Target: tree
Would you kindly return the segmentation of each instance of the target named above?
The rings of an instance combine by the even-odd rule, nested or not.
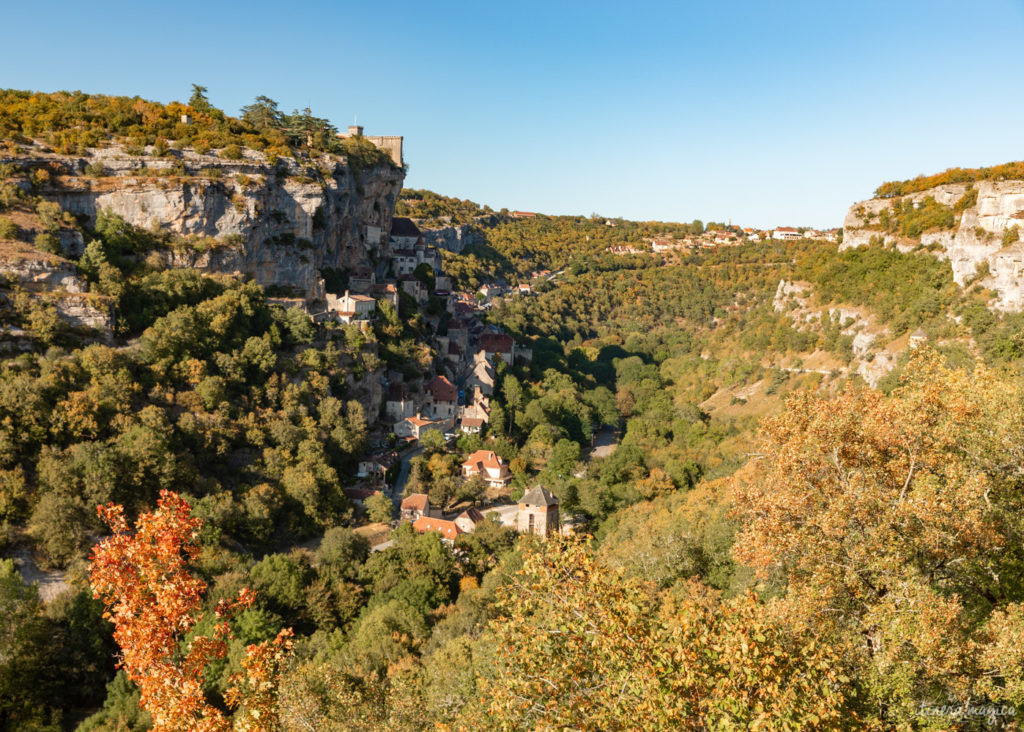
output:
[[[394,513],[394,504],[386,494],[381,492],[377,492],[365,500],[365,505],[369,519],[374,522],[389,523],[393,517]]]
[[[203,688],[205,670],[210,663],[226,655],[231,632],[228,619],[233,611],[251,605],[254,595],[244,588],[234,600],[218,602],[212,636],[196,636],[183,646],[186,635],[202,618],[199,610],[206,583],[188,573],[186,561],[196,556],[201,522],[191,516],[189,505],[174,492],[163,490],[155,511],[141,514],[131,535],[122,507],[110,503],[96,510],[113,533],[93,549],[89,569],[94,595],[103,600],[122,654],[120,665],[140,689],[140,704],[153,716],[153,730],[160,732],[183,729],[219,731],[231,728],[223,713],[206,700]],[[233,679],[226,698],[238,710],[236,721],[242,729],[271,730],[275,724],[274,699],[279,669],[289,651],[291,631],[286,628],[272,641],[248,646],[242,674]]]
[[[259,95],[252,104],[241,108],[242,120],[259,130],[278,129],[283,125],[283,115],[278,109],[277,102],[265,96]]]
[[[1012,680],[1020,677],[1018,655],[1002,652],[1024,634],[1024,594],[1019,579],[1024,557],[1017,533],[1024,517],[1020,486],[1024,447],[1019,439],[1024,421],[1022,392],[979,366],[971,373],[946,369],[937,353],[924,346],[915,351],[898,387],[889,397],[868,389],[853,389],[829,401],[802,393],[791,398],[784,413],[763,422],[759,457],[734,479],[733,498],[743,525],[735,546],[735,558],[757,569],[762,579],[784,582],[786,594],[771,603],[771,611],[797,627],[815,628],[834,648],[843,649],[874,709],[882,709],[886,725],[912,722],[922,699],[987,699],[995,703],[1023,703],[1024,695]]]
[[[624,577],[599,565],[588,541],[559,539],[523,543],[523,567],[513,581],[499,590],[498,608],[502,615],[490,622],[473,655],[489,661],[479,664],[477,693],[459,718],[465,725],[506,729],[577,728],[583,719],[593,729],[630,729],[641,719],[647,729],[801,728],[836,729],[853,719],[839,684],[844,683],[837,653],[814,642],[812,633],[792,633],[772,623],[754,597],[744,596],[724,603],[697,583],[687,585],[676,595],[659,595],[648,581]]]
[[[211,107],[210,103],[206,95],[207,87],[192,83],[192,93],[189,100],[189,105],[199,112],[206,112],[210,111]]]

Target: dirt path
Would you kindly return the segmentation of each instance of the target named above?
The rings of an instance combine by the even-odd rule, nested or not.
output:
[[[44,571],[39,568],[27,547],[22,546],[16,549],[13,553],[14,562],[26,586],[37,582],[39,595],[44,603],[50,602],[69,587],[65,571]]]

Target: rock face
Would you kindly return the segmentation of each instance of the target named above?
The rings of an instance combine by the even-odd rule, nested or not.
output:
[[[0,275],[13,280],[26,290],[54,305],[59,316],[73,327],[97,331],[108,341],[112,338],[113,318],[106,298],[87,293],[88,285],[78,274],[74,264],[60,257],[38,251],[26,245],[5,242],[0,249]]]
[[[193,266],[207,271],[250,276],[259,283],[315,302],[323,297],[320,269],[370,264],[380,251],[380,231],[389,231],[393,209],[404,178],[403,170],[386,164],[359,173],[344,161],[328,157],[302,162],[283,157],[272,163],[261,154],[247,149],[241,159],[230,160],[188,151],[172,151],[162,159],[128,154],[117,146],[93,151],[84,157],[37,154],[0,160],[30,167],[44,167],[64,173],[36,192],[60,204],[64,209],[94,222],[99,211],[117,214],[133,225],[200,241],[195,250],[187,247],[163,252],[169,266]],[[83,176],[88,165],[93,172],[101,164],[103,177]]]
[[[0,274],[12,278],[28,289],[35,291],[53,291],[60,290],[70,293],[83,293],[88,289],[86,283],[81,280],[74,265],[70,261],[23,246],[13,251],[7,250],[0,253]]]
[[[962,286],[978,274],[989,271],[980,283],[997,292],[999,297],[991,306],[997,310],[1024,311],[1024,254],[1019,243],[1004,244],[1004,236],[1008,230],[1018,226],[1024,232],[1024,181],[983,181],[972,184],[978,196],[972,206],[964,208],[952,230],[926,231],[916,240],[883,232],[875,220],[881,211],[892,207],[895,199],[873,199],[854,204],[846,215],[842,249],[866,245],[873,240],[907,251],[923,246],[940,258],[949,259],[955,281]],[[969,192],[971,185],[963,183],[943,185],[904,197],[918,205],[929,195],[939,203],[952,208]]]
[[[475,218],[473,223],[433,229],[423,228],[421,232],[426,244],[445,249],[454,253],[461,253],[466,246],[486,244],[486,237],[480,229],[481,226],[494,226],[500,221],[500,217],[496,215],[489,215]]]

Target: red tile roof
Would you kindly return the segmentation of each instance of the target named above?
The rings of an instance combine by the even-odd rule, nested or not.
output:
[[[401,501],[401,510],[411,510],[426,511],[429,504],[429,497],[425,494],[412,494]]]
[[[514,341],[512,337],[506,334],[484,333],[480,335],[479,342],[480,347],[489,353],[493,352],[508,353],[512,353]]]
[[[444,375],[437,375],[427,384],[425,388],[433,397],[435,401],[452,402],[457,401],[457,389]]]
[[[500,471],[505,468],[504,460],[494,452],[486,450],[478,450],[470,455],[462,465],[465,468],[479,472],[486,468]]]
[[[408,396],[404,385],[400,383],[389,384],[387,401],[397,402],[405,400]]]
[[[380,491],[375,490],[352,488],[346,488],[344,491],[347,497],[352,500],[364,500],[377,493]]]

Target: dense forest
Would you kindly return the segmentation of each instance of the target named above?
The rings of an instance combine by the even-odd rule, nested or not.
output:
[[[0,326],[28,346],[3,352],[0,376],[0,728],[18,730],[339,729],[947,729],[950,716],[932,710],[954,705],[967,729],[1024,711],[1021,464],[1024,459],[1024,315],[989,310],[991,294],[975,283],[959,288],[945,263],[926,250],[905,253],[875,245],[847,251],[819,241],[763,242],[655,253],[643,246],[650,238],[699,236],[708,225],[540,215],[523,218],[426,191],[406,191],[395,211],[434,225],[474,225],[484,241],[443,257],[456,289],[474,294],[482,284],[532,282],[530,294],[490,299],[479,310],[487,325],[509,333],[532,358],[498,362],[487,427],[449,442],[428,432],[410,465],[408,487],[441,506],[483,504],[483,486],[460,475],[462,457],[483,447],[501,456],[511,471],[510,500],[542,485],[558,499],[575,535],[541,540],[489,520],[453,540],[394,521],[387,546],[370,544],[365,525],[390,522],[391,505],[358,508],[346,495],[383,410],[370,383],[388,369],[414,382],[438,371],[431,339],[453,321],[440,299],[403,296],[362,327],[321,320],[280,304],[253,281],[169,267],[152,253],[176,242],[105,212],[85,223],[37,194],[22,170],[0,168],[0,250],[61,258],[60,230],[81,231],[84,251],[65,260],[116,318],[109,340],[61,321],[52,303],[10,277],[0,285]],[[233,118],[211,107],[199,86],[187,105],[65,93],[0,92],[0,133],[14,148],[34,139],[66,152],[106,144],[356,156],[360,152],[310,113],[285,115],[263,97]],[[942,226],[947,212],[930,206],[894,212],[886,227]],[[47,598],[23,571],[28,556],[40,577],[62,570],[64,590]],[[891,368],[870,388],[863,374],[888,357]],[[799,284],[800,299],[779,299],[787,284]],[[614,450],[592,453],[598,437],[610,438]],[[910,349],[908,335],[918,330],[927,343]],[[875,345],[854,343],[870,330]],[[178,130],[181,113],[197,121]]]

